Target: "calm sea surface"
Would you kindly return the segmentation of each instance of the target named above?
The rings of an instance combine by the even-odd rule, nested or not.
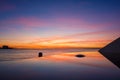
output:
[[[57,54],[59,54],[71,52],[76,52],[89,51],[93,51],[98,49],[51,49],[37,50],[29,50],[15,49],[0,49],[0,61],[10,61],[14,60],[27,59],[34,58],[38,57],[38,53],[41,52],[43,52],[43,55],[46,56]]]
[[[21,50],[9,49],[11,50],[4,49],[0,49],[0,80],[120,80],[120,69],[107,59],[98,52],[98,49],[61,49],[43,50]],[[77,54],[82,54],[86,56],[81,58],[75,57]],[[39,58],[38,55],[39,52],[43,52],[44,56]]]

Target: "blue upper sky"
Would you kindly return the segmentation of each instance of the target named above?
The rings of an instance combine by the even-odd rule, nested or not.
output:
[[[117,16],[120,12],[120,0],[1,0],[0,5],[1,5],[0,8],[0,12],[1,14],[0,19],[22,16],[34,16],[44,18],[48,18],[48,17],[52,18],[57,17],[63,15],[61,16],[66,16],[81,17],[81,15],[86,18],[88,17],[95,16],[100,17],[98,16],[103,16],[112,15],[108,17],[111,17],[116,15],[116,19],[118,16]]]

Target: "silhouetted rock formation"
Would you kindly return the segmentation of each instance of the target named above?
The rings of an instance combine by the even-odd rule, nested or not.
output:
[[[85,57],[85,55],[79,54],[77,55],[75,56],[77,57]]]
[[[2,48],[4,49],[8,49],[9,47],[4,45]]]
[[[3,45],[1,49],[13,49],[7,46],[8,45]]]
[[[115,53],[120,53],[120,38],[117,39],[110,43],[106,46],[98,51],[102,52],[108,52],[112,53],[110,52]]]
[[[42,57],[43,55],[43,53],[41,52],[39,52],[38,57]]]
[[[111,61],[120,68],[120,38],[119,38],[115,40],[103,48],[98,51],[104,56]]]

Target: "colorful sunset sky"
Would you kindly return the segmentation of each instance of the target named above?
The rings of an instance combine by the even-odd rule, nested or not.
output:
[[[7,45],[14,48],[32,48],[36,49],[51,48],[99,48],[104,46],[113,40],[119,37],[120,37],[120,0],[0,0],[0,47],[2,47],[2,45]]]

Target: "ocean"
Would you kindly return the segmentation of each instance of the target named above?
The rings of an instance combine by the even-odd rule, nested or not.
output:
[[[0,49],[0,80],[120,80],[120,69],[111,62],[98,52],[98,49],[53,49],[29,50],[11,49]],[[38,57],[38,53],[41,52],[43,52],[43,57]],[[85,56],[86,57],[77,57],[75,56],[79,54],[81,54]]]
[[[90,51],[99,50],[97,49],[38,49],[40,50],[36,49],[38,50],[32,49],[34,50],[30,49],[0,49],[0,61],[11,61],[16,60],[27,59],[34,58],[38,57],[38,53],[41,52],[43,53],[43,56],[47,56],[57,54],[67,53],[72,52],[77,52]]]

